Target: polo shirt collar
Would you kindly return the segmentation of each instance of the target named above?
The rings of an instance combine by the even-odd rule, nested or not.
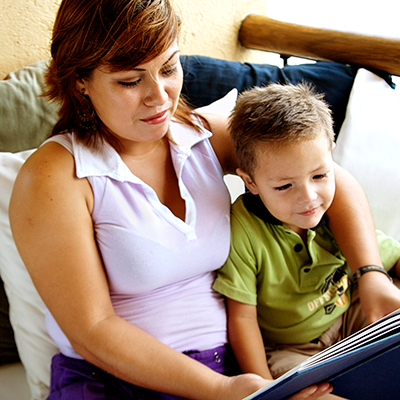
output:
[[[274,225],[283,225],[281,221],[275,218],[264,205],[259,195],[254,195],[249,192],[245,192],[242,197],[244,205],[247,210],[255,215],[266,223]],[[327,224],[327,218],[325,213],[317,226],[310,229],[315,230],[321,226]]]

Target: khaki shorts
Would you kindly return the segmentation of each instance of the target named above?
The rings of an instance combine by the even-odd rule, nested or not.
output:
[[[275,379],[304,361],[309,357],[317,353],[366,326],[366,318],[361,308],[357,290],[352,293],[352,302],[348,310],[334,322],[332,326],[326,331],[314,342],[305,344],[279,345],[265,348],[268,363],[272,376]]]
[[[357,288],[352,292],[352,302],[348,310],[334,322],[332,326],[326,331],[314,342],[305,344],[279,345],[265,348],[268,364],[272,375],[275,380],[278,377],[301,363],[311,356],[321,351],[342,339],[358,331],[367,325],[366,318],[364,313],[361,308]],[[394,283],[400,290],[400,279],[394,278]]]

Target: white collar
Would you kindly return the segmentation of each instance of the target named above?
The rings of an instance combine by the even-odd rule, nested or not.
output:
[[[78,178],[83,178],[91,176],[106,176],[119,181],[129,181],[137,183],[142,183],[142,181],[132,174],[117,152],[112,146],[105,142],[102,146],[102,151],[93,150],[76,142],[75,135],[72,135],[72,141],[73,153],[75,158],[76,168],[76,173]],[[174,143],[171,142],[171,147],[177,153],[187,158],[190,155],[192,147],[199,142],[212,136],[211,132],[204,129],[199,133],[193,129],[176,122],[171,122],[170,127],[170,135]]]

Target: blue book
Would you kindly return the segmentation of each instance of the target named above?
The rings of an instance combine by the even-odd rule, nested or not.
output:
[[[352,400],[375,400],[379,399],[392,400],[400,400],[400,386],[399,382],[400,368],[400,309],[399,309],[359,331],[311,357],[273,382],[243,400],[282,400],[311,385],[322,382],[329,382],[333,387],[333,394]]]

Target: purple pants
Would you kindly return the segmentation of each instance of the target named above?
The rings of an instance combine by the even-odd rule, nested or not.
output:
[[[121,400],[125,399],[134,400],[183,400],[183,398],[149,390],[130,384],[111,375],[84,360],[80,360],[67,357],[61,354],[53,356],[51,371],[51,377],[50,392],[48,400]],[[231,348],[227,345],[210,350],[201,352],[193,351],[184,353],[194,359],[209,367],[215,371],[227,375],[236,375],[240,372]]]

